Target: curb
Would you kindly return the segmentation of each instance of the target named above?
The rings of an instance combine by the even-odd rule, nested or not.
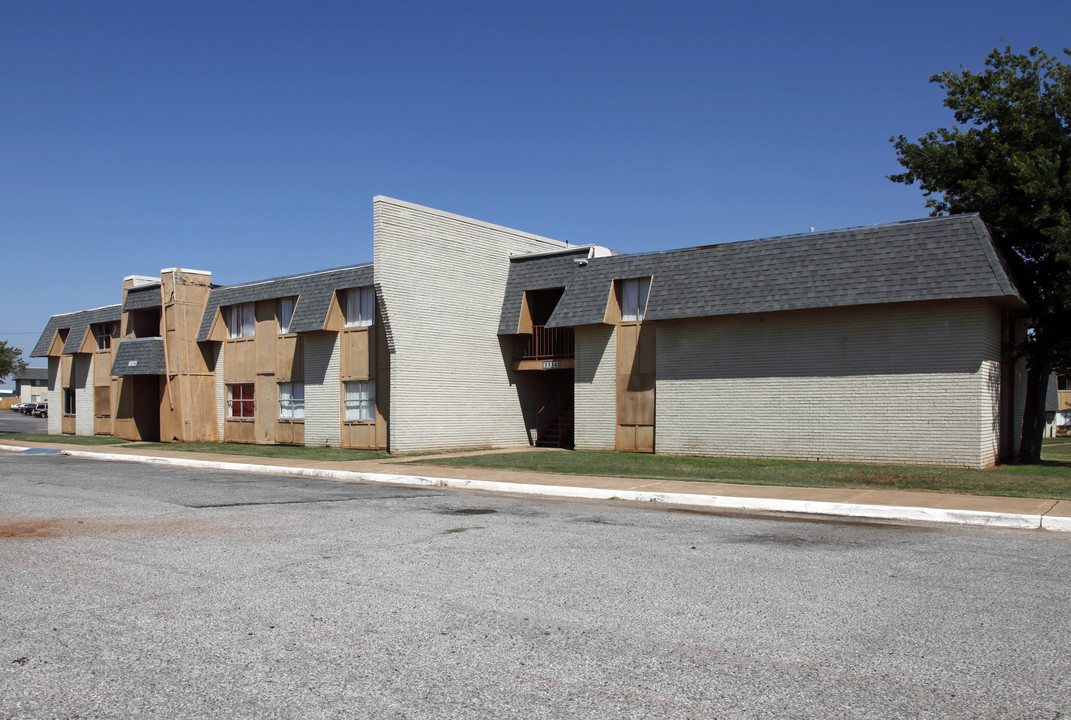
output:
[[[58,454],[79,458],[206,469],[324,478],[342,481],[425,487],[435,487],[535,495],[546,497],[622,501],[733,510],[880,520],[891,520],[966,525],[1018,529],[1039,529],[1071,533],[1071,517],[1049,517],[1039,514],[1024,514],[902,506],[893,506],[678,493],[670,493],[517,483],[411,475],[402,475],[198,460],[192,459],[105,453],[59,449]],[[0,450],[23,452],[31,448],[0,445]]]

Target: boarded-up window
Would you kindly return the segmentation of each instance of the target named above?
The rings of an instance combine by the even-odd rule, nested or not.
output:
[[[98,386],[94,388],[94,414],[98,417],[110,417],[111,413],[110,402],[110,386]]]

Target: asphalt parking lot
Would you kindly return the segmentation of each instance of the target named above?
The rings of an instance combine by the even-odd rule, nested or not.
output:
[[[0,410],[0,433],[47,433],[47,419],[43,418],[37,418],[9,410]]]
[[[557,502],[468,493],[109,463],[65,457],[0,454],[0,718],[254,717],[507,718],[1001,717],[1050,719],[1071,713],[1070,537],[1055,533],[761,519],[622,507],[609,502]]]

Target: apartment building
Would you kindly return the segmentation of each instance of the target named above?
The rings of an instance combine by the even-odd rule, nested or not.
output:
[[[12,402],[37,403],[47,401],[48,374],[47,368],[35,367],[27,367],[23,373],[12,377],[15,387]]]
[[[122,305],[52,317],[32,354],[49,358],[51,419],[50,432],[111,434],[128,439],[197,440],[386,449],[396,452],[481,446],[541,445],[640,452],[988,467],[1017,450],[1025,372],[1009,355],[1023,331],[1026,306],[980,217],[967,215],[627,256],[596,245],[578,246],[389,198],[374,198],[373,263],[222,287],[212,285],[210,273],[176,268],[124,279]]]

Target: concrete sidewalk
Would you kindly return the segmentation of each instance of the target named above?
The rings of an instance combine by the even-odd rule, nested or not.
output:
[[[138,447],[84,446],[5,440],[0,450],[18,452],[33,448],[57,452],[74,457],[299,476],[324,477],[341,481],[448,487],[472,490],[536,495],[548,497],[614,500],[696,508],[885,520],[934,522],[1071,532],[1071,501],[1063,500],[979,496],[890,490],[808,488],[569,475],[472,468],[457,468],[415,464],[437,456],[341,462],[270,458],[142,449]],[[532,449],[527,447],[467,453],[508,452]]]

